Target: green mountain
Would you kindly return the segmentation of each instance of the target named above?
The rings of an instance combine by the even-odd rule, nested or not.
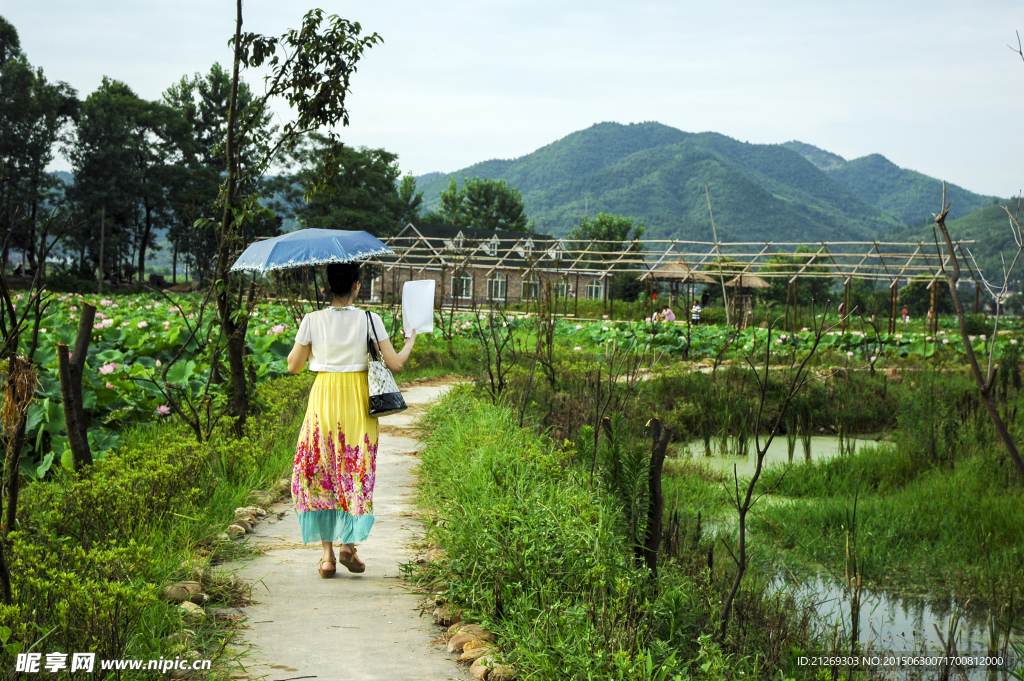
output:
[[[792,141],[782,145],[798,153],[842,184],[865,202],[882,209],[904,223],[913,225],[931,221],[933,212],[938,211],[942,196],[942,181],[914,171],[900,168],[880,154],[874,154],[848,161],[839,156],[802,142]],[[980,195],[952,184],[946,184],[947,200],[953,203],[950,216],[954,218],[962,217],[999,201],[999,197]]]
[[[952,239],[974,240],[974,244],[964,246],[974,257],[979,267],[993,286],[1000,286],[1003,280],[1003,261],[1009,268],[1018,250],[1006,208],[1020,220],[1024,220],[1024,209],[1018,214],[1017,199],[988,206],[962,217],[946,222]],[[922,240],[930,244],[934,243],[933,220],[926,224],[904,228],[892,234],[894,239],[918,241]],[[1015,282],[1011,289],[1017,291],[1021,288],[1020,283],[1024,278],[1024,254],[1015,266],[1011,279]],[[970,273],[965,270],[960,277],[965,281],[971,281]],[[956,206],[955,202],[951,209],[951,214]]]
[[[780,145],[747,144],[717,133],[689,133],[654,122],[638,124],[599,123],[514,160],[489,160],[451,173],[431,173],[416,178],[425,195],[425,209],[437,208],[440,193],[452,177],[460,181],[475,176],[507,180],[522,191],[528,212],[541,228],[560,235],[576,224],[581,215],[603,212],[626,215],[646,222],[649,236],[711,240],[712,233],[704,187],[709,189],[720,239],[759,241],[869,239],[929,218],[941,195],[941,182],[918,173],[899,168],[878,154],[851,161],[808,144],[795,141]],[[956,208],[953,216],[963,216],[995,200],[951,185],[946,189]]]
[[[712,233],[704,187],[708,186],[720,239],[765,241],[869,238],[898,226],[900,222],[879,208],[870,205],[798,153],[780,145],[747,144],[716,133],[688,133],[657,123],[630,124],[602,123],[577,132],[518,159],[486,161],[449,174],[423,176],[417,180],[425,193],[425,208],[434,208],[450,177],[459,179],[476,176],[507,180],[522,191],[529,216],[555,234],[563,233],[576,224],[580,215],[602,212],[626,215],[646,222],[651,237],[671,237],[711,241]]]

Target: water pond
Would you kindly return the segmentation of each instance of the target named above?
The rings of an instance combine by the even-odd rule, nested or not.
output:
[[[943,654],[944,646],[940,637],[948,640],[951,626],[958,654],[986,658],[991,650],[1014,655],[1007,645],[1006,628],[997,623],[985,609],[943,598],[905,595],[894,591],[862,589],[855,634],[862,654],[880,655],[888,653],[904,656]],[[789,591],[799,601],[814,608],[822,624],[842,640],[847,654],[854,627],[851,615],[851,600],[845,584],[827,573],[799,576],[784,568],[773,584],[773,589]],[[802,465],[810,461],[820,461],[856,451],[880,441],[881,437],[863,437],[841,441],[837,436],[817,436],[796,440],[795,447],[784,436],[776,438],[768,449],[764,465],[783,464]],[[746,443],[747,456],[735,455],[743,446],[734,439],[712,441],[709,457],[703,441],[691,442],[680,446],[674,453],[721,473],[732,474],[734,466],[740,477],[753,475],[756,457],[753,441]],[[887,669],[887,678],[959,679],[958,672],[923,667],[916,668]],[[962,670],[970,681],[1006,681],[1012,678],[1005,669],[975,667]],[[726,530],[733,518],[705,521],[705,527],[713,532]],[[1022,660],[1015,663],[1024,669]]]
[[[707,451],[702,441],[691,442],[683,445],[676,455],[690,458],[717,471],[731,473],[736,465],[738,475],[750,477],[753,473],[756,465],[756,449],[752,440],[745,444],[746,455],[735,455],[739,448],[734,439],[725,440],[718,439],[711,441],[711,456],[707,456]],[[866,445],[875,444],[878,440],[865,438],[842,441],[837,436],[813,436],[807,441],[797,440],[793,451],[792,464],[798,465],[808,461],[816,461],[828,459],[846,452],[851,453]],[[765,460],[765,466],[790,463],[789,444],[784,436],[774,439],[769,447]]]

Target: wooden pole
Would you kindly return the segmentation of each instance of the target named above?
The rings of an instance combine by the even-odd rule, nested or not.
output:
[[[850,314],[850,305],[851,279],[847,278],[844,288],[844,312],[842,322],[842,329],[845,334],[847,327],[847,321]]]
[[[937,326],[936,311],[936,291],[937,287],[935,285],[936,280],[933,279],[929,287],[930,291],[929,323],[928,324],[929,332],[934,333],[934,327]]]
[[[578,272],[576,275],[576,285],[574,305],[574,317],[578,317],[578,305],[580,293],[580,277]]]
[[[644,562],[655,578],[657,574],[657,559],[662,536],[662,525],[664,506],[664,499],[662,487],[662,472],[671,433],[671,429],[667,426],[663,427],[658,418],[653,418],[649,424],[652,436],[652,453],[649,471],[649,502],[645,541],[642,551]]]

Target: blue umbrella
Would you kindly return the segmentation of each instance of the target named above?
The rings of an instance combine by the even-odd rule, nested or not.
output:
[[[392,250],[377,238],[364,231],[351,231],[308,228],[299,230],[277,237],[256,242],[249,246],[232,266],[230,271],[246,271],[263,273],[278,270],[334,263],[347,263],[382,255],[395,254]]]

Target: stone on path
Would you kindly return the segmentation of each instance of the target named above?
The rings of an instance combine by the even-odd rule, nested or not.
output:
[[[410,681],[470,680],[466,668],[456,664],[459,654],[448,654],[430,617],[422,616],[417,606],[421,598],[410,592],[398,566],[414,559],[409,544],[420,527],[412,517],[418,430],[411,428],[425,405],[441,396],[450,386],[415,385],[403,390],[409,411],[379,419],[382,431],[379,443],[374,498],[375,522],[368,541],[359,545],[359,557],[367,566],[364,574],[352,574],[339,564],[334,579],[320,579],[316,568],[322,550],[319,544],[303,546],[297,518],[289,500],[270,509],[270,520],[257,523],[247,541],[257,542],[266,554],[235,565],[239,576],[252,583],[252,604],[242,609],[248,617],[242,649],[250,647],[248,656],[241,661],[249,678],[270,680],[310,676],[325,681],[399,680]],[[286,511],[276,523],[274,513]]]

